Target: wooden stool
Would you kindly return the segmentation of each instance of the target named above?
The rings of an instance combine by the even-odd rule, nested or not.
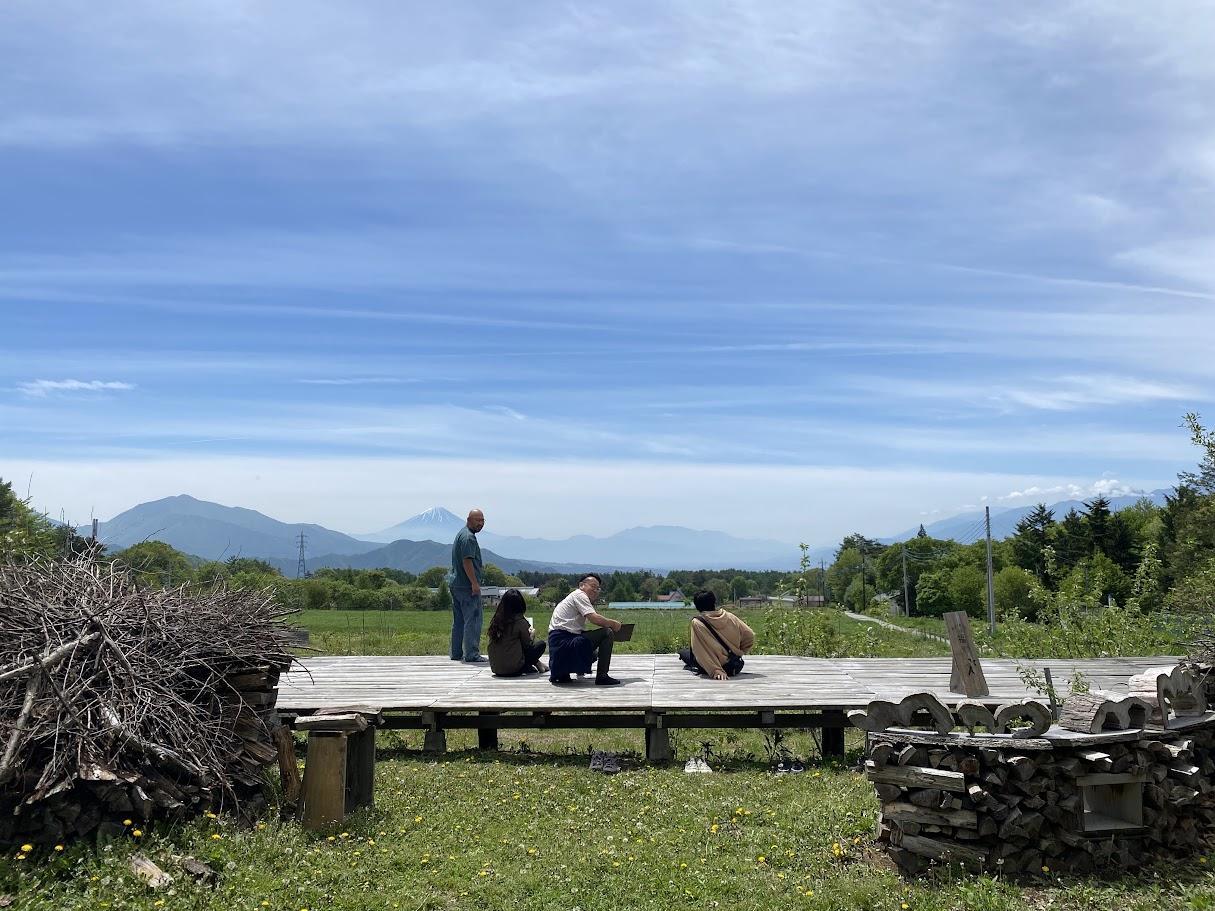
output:
[[[374,805],[375,730],[382,717],[374,710],[320,714],[298,718],[293,727],[309,732],[307,759],[304,772],[302,818],[304,829],[316,830],[339,824],[351,813],[362,807]]]

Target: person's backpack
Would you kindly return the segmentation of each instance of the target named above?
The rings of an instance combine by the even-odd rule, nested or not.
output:
[[[735,653],[723,639],[713,626],[701,616],[697,615],[693,620],[699,620],[709,631],[726,652],[727,659],[722,666],[728,677],[737,676],[743,669],[745,662],[741,655]]]

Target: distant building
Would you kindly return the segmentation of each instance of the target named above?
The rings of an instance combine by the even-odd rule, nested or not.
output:
[[[647,602],[626,601],[624,602],[609,602],[607,611],[638,609],[643,610],[670,610],[683,609],[689,606],[683,601]]]
[[[656,596],[656,602],[663,602],[678,601],[682,602],[687,600],[687,596],[682,593],[678,588],[667,594],[660,594]]]
[[[798,599],[794,596],[752,595],[740,598],[738,602],[739,607],[755,607],[771,605],[792,606],[798,606]],[[824,596],[815,594],[807,596],[802,602],[803,606],[820,607],[825,605]]]
[[[539,588],[523,586],[483,586],[481,588],[481,599],[483,608],[496,608],[498,602],[505,592],[513,588],[518,591],[526,598],[534,598],[539,596]]]

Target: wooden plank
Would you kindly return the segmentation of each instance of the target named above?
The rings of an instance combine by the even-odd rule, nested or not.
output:
[[[867,764],[866,772],[869,779],[874,782],[898,785],[905,788],[932,788],[961,793],[966,793],[965,776],[959,772],[911,766],[891,766],[869,769]]]
[[[345,806],[347,814],[364,807],[374,806],[374,783],[376,752],[375,740],[376,734],[375,728],[368,729],[352,734],[347,738],[346,799]]]
[[[303,825],[305,829],[316,830],[340,823],[345,816],[347,738],[345,734],[314,733],[309,737],[308,752],[303,781]]]
[[[988,696],[990,692],[973,638],[968,616],[963,610],[943,614],[952,655],[951,676],[949,690],[962,693],[968,697]]]
[[[949,810],[920,807],[905,801],[896,801],[882,806],[883,819],[898,822],[912,822],[927,825],[949,826],[967,829],[977,829],[978,824],[977,813],[972,810]]]

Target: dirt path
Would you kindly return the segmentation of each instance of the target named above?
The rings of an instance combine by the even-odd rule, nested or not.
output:
[[[948,643],[947,638],[921,630],[901,626],[884,620],[861,614],[845,611],[845,616],[857,621],[875,624],[890,630],[941,642]]]

